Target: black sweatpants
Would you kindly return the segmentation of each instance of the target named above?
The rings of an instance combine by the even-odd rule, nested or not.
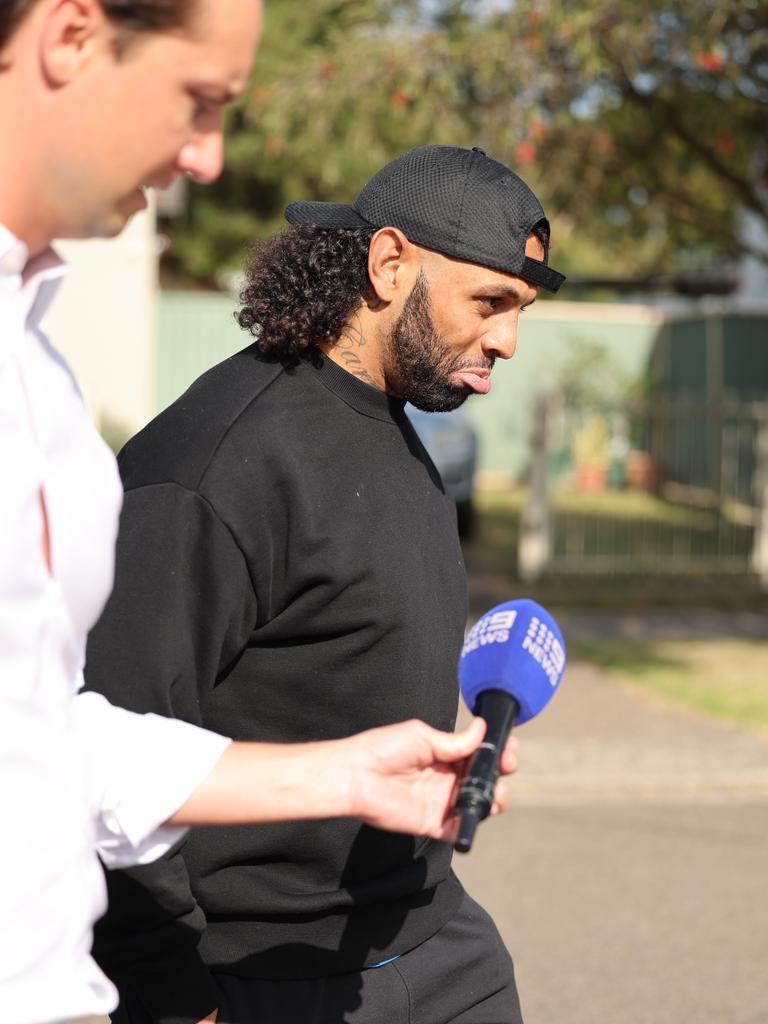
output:
[[[466,894],[455,917],[426,942],[385,965],[351,973],[315,979],[273,980],[248,978],[218,973],[213,976],[222,993],[217,1024],[522,1024],[512,961],[490,916]],[[130,1024],[149,1024],[149,1017],[128,1002],[126,1015]]]

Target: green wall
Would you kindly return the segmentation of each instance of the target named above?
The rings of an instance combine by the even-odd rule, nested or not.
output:
[[[526,465],[531,423],[532,404],[538,393],[555,391],[578,356],[579,349],[599,347],[605,354],[607,362],[626,380],[636,380],[643,374],[659,328],[656,317],[638,318],[636,308],[613,305],[600,308],[592,304],[578,308],[580,303],[541,303],[534,316],[529,312],[521,316],[516,353],[510,361],[497,361],[493,372],[491,393],[468,399],[466,407],[480,434],[480,469],[492,473],[519,475]]]
[[[745,400],[765,401],[768,396],[768,316],[741,315],[723,317],[723,388],[729,394]]]
[[[195,292],[166,292],[160,292],[158,318],[158,344],[155,405],[157,413],[170,404],[204,371],[250,343],[250,336],[237,325],[232,315],[238,306],[234,298],[217,293]]]
[[[768,315],[735,310],[729,311],[712,310],[706,319],[702,317],[671,321],[659,337],[652,358],[659,394],[667,398],[683,398],[716,403],[721,399],[762,402],[768,400]],[[709,405],[703,410],[669,422],[663,430],[659,427],[654,451],[662,458],[666,475],[674,481],[699,487],[719,488],[721,476],[729,494],[749,503],[755,467],[756,422],[746,410],[723,421],[718,418],[715,405]]]
[[[631,306],[544,302],[521,317],[517,350],[513,360],[496,362],[490,395],[470,399],[466,407],[480,435],[480,469],[492,473],[519,475],[526,462],[532,401],[540,390],[552,390],[583,344],[603,348],[610,363],[628,378],[637,378],[644,371],[658,328],[659,315]],[[248,344],[251,337],[237,326],[233,318],[237,300],[217,293],[165,292],[160,295],[156,409],[167,407],[202,371]]]

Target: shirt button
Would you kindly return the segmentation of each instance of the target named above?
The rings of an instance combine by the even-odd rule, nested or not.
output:
[[[11,249],[0,257],[0,272],[7,274],[19,274],[23,270],[25,263],[25,254],[16,249]]]

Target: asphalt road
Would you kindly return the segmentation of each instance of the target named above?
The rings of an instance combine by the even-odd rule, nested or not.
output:
[[[766,902],[766,841],[768,837],[768,804],[756,803],[731,805],[646,803],[520,808],[496,824],[459,870],[469,890],[492,911],[514,959],[526,1024],[764,1024],[768,1019],[768,916]]]
[[[521,728],[521,770],[509,784],[511,807],[505,815],[483,824],[471,853],[457,860],[457,869],[469,891],[492,913],[514,957],[526,1024],[768,1024],[768,740],[656,701],[582,664],[570,666],[557,697],[539,718]]]

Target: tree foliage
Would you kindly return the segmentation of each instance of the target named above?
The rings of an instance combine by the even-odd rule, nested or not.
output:
[[[206,280],[240,263],[247,242],[280,229],[284,205],[296,198],[349,201],[371,174],[400,151],[429,142],[478,145],[514,168],[537,190],[553,222],[558,267],[580,273],[636,275],[716,264],[746,252],[768,261],[768,251],[747,240],[740,227],[745,211],[768,225],[768,6],[764,0],[644,0],[539,0],[535,3],[480,0],[346,0],[316,0],[312,4],[273,0],[268,4],[265,34],[248,94],[229,116],[226,172],[215,186],[192,192],[186,219],[173,228],[172,258],[183,273]]]

